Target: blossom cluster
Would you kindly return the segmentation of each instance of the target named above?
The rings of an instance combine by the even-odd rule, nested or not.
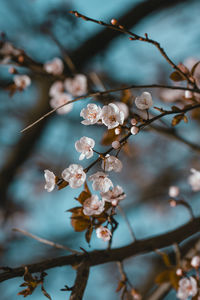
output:
[[[69,102],[74,99],[72,98],[74,97],[78,97],[83,95],[87,93],[87,79],[85,75],[81,74],[77,74],[72,78],[66,78],[64,81],[60,80],[55,81],[51,86],[49,92],[49,96],[51,97],[50,101],[50,105],[52,108],[56,108],[60,106],[63,106],[56,110],[58,114],[65,114],[71,111],[73,107],[72,103],[66,104]],[[58,76],[62,75],[64,69],[64,65],[63,62],[60,58],[56,57],[52,60],[48,61],[44,64],[44,70],[48,73],[53,75]]]

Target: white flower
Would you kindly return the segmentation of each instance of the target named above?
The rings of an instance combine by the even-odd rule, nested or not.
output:
[[[185,98],[187,99],[191,99],[193,97],[193,93],[191,91],[187,90],[185,92]]]
[[[55,75],[61,75],[63,71],[64,67],[62,60],[59,58],[55,57],[53,60],[49,61],[44,64],[44,70],[48,73]]]
[[[121,102],[117,101],[119,102],[114,102],[114,104],[118,107],[120,111],[122,111],[124,115],[124,119],[127,119],[129,115],[129,110],[128,105],[122,102]]]
[[[122,125],[124,121],[124,113],[113,103],[111,103],[108,105],[103,106],[102,111],[102,122],[110,129],[117,127],[118,125]]]
[[[108,177],[108,175],[103,172],[96,172],[96,173],[90,176],[89,179],[91,181],[93,181],[92,186],[94,190],[102,192],[107,192],[111,186],[112,187],[113,187],[113,183],[112,182]]]
[[[64,86],[62,81],[58,81],[54,82],[51,86],[49,91],[49,95],[52,97],[55,97],[60,94],[64,92]]]
[[[81,186],[84,182],[86,178],[86,173],[84,171],[82,166],[77,164],[71,164],[68,168],[64,169],[62,173],[62,177],[65,181],[69,182],[69,185],[73,188],[77,188]]]
[[[52,172],[48,170],[44,170],[44,175],[46,182],[45,186],[44,188],[49,192],[53,191],[55,187],[55,183],[56,185],[55,181],[56,177],[53,172]]]
[[[180,191],[178,187],[176,186],[170,186],[169,188],[169,192],[168,192],[170,197],[174,198],[178,196]]]
[[[150,93],[148,92],[143,92],[141,95],[141,96],[136,97],[135,102],[136,107],[141,110],[145,110],[150,108],[153,104],[152,97]]]
[[[85,125],[92,125],[96,123],[100,120],[101,116],[101,107],[96,105],[96,104],[91,103],[87,105],[87,108],[82,109],[80,115],[82,117],[85,119],[81,123]]]
[[[83,95],[87,93],[87,79],[85,75],[81,74],[77,74],[73,79],[69,78],[66,79],[64,83],[65,87],[66,90],[71,94],[76,97],[79,96]]]
[[[81,153],[79,160],[83,160],[86,157],[88,159],[92,157],[93,155],[93,148],[95,144],[95,141],[91,138],[83,136],[80,140],[76,141],[75,146],[76,150]]]
[[[15,85],[19,88],[24,89],[30,85],[31,84],[31,80],[29,76],[25,75],[15,75],[14,77],[14,81]]]
[[[195,268],[199,268],[200,266],[200,256],[194,256],[191,261],[191,266]]]
[[[99,200],[98,196],[96,195],[92,195],[92,196],[84,201],[83,206],[83,212],[84,214],[89,216],[94,215],[98,215],[102,213],[104,209],[104,201]]]
[[[124,198],[125,200],[126,195],[123,190],[122,187],[121,187],[117,185],[117,186],[105,193],[101,193],[102,200],[107,202],[111,202],[113,206],[117,206],[119,201],[123,200]]]
[[[139,131],[139,128],[136,126],[132,126],[131,129],[131,133],[132,135],[136,135]]]
[[[52,108],[56,108],[60,106],[61,105],[65,104],[72,100],[71,95],[70,95],[66,93],[62,93],[55,96],[55,97],[50,100],[50,105]],[[60,114],[65,114],[71,111],[73,107],[73,104],[71,103],[67,105],[65,105],[62,107],[58,109],[57,108],[57,113]]]
[[[192,277],[191,276],[188,278],[182,278],[179,282],[179,286],[177,294],[177,297],[182,300],[186,300],[188,297],[192,296],[192,297],[196,295],[197,293],[197,284],[196,280]]]
[[[121,172],[123,166],[121,161],[116,157],[114,156],[110,156],[108,153],[105,158],[105,159],[102,160],[102,168],[104,171],[108,171]]]
[[[188,181],[188,182],[191,186],[193,191],[200,191],[200,172],[195,169],[192,168],[191,170],[192,174],[189,176]]]
[[[96,231],[97,237],[102,239],[104,241],[109,241],[111,237],[112,234],[111,233],[109,229],[105,227],[101,226],[97,228]]]

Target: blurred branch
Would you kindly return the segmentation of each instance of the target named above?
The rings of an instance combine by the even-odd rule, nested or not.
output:
[[[87,283],[89,275],[90,267],[90,266],[86,260],[85,262],[83,262],[79,265],[76,268],[77,271],[75,283],[72,289],[72,294],[71,292],[70,299],[68,300],[81,300],[83,296]]]
[[[76,265],[87,260],[90,266],[94,266],[115,261],[121,261],[129,257],[151,252],[157,249],[163,248],[171,245],[175,243],[180,243],[189,237],[190,237],[199,231],[200,221],[200,216],[182,226],[175,229],[166,233],[153,237],[135,241],[127,246],[110,250],[97,250],[79,255],[72,255],[54,258],[42,261],[42,262],[26,265],[30,273],[39,272],[52,268],[69,265]],[[17,268],[11,268],[7,271],[0,274],[0,282],[23,275],[24,273],[24,267],[19,267]]]
[[[41,243],[48,245],[49,245],[55,248],[60,249],[66,250],[74,254],[79,254],[82,252],[79,252],[68,247],[60,244],[58,243],[53,242],[39,237],[28,232],[24,230],[16,228],[13,228],[13,231],[18,232],[24,235],[36,240]]]
[[[124,25],[127,28],[131,28],[138,24],[142,20],[153,13],[155,13],[165,9],[169,7],[176,6],[177,4],[186,2],[191,3],[191,0],[147,0],[136,4],[128,8],[126,13],[120,18],[118,19],[119,23]],[[114,39],[118,37],[121,33],[118,31],[114,31],[106,28],[93,36],[84,42],[81,47],[71,53],[70,57],[75,64],[80,67],[85,62],[95,55],[105,50]]]

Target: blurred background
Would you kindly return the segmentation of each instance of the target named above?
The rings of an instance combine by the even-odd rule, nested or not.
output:
[[[40,69],[43,63],[55,57],[62,57],[65,52],[70,56],[78,72],[86,74],[90,81],[91,89],[96,90],[132,84],[170,83],[169,75],[172,71],[155,47],[144,43],[129,41],[128,36],[104,28],[99,25],[76,18],[67,12],[74,9],[92,18],[109,22],[112,18],[116,18],[134,32],[143,35],[146,31],[151,39],[157,39],[175,63],[184,62],[188,63],[200,59],[200,22],[199,18],[200,2],[196,0],[174,0],[165,1],[149,0],[143,1],[127,0],[0,0],[0,28],[2,39],[11,42],[16,48],[23,49]],[[42,260],[48,257],[66,255],[65,251],[53,249],[12,231],[13,226],[24,229],[42,237],[64,244],[78,251],[80,246],[87,250],[103,249],[107,246],[93,235],[90,249],[84,238],[84,233],[75,233],[70,223],[70,214],[65,211],[77,205],[75,199],[81,190],[67,188],[49,193],[44,190],[44,183],[43,169],[49,169],[58,174],[71,163],[78,163],[79,154],[75,151],[74,143],[84,135],[95,138],[97,151],[105,151],[108,147],[101,144],[102,136],[105,131],[104,127],[80,125],[80,110],[94,99],[88,99],[75,103],[72,111],[66,115],[53,114],[22,135],[21,130],[49,110],[49,88],[56,79],[40,72],[35,68],[34,72],[27,68],[16,68],[22,74],[28,74],[32,80],[31,86],[22,92],[17,92],[11,97],[6,89],[13,81],[13,77],[8,70],[12,64],[6,63],[1,58],[0,73],[0,221],[1,225],[0,242],[0,265],[17,266]],[[197,203],[197,194],[193,194],[187,182],[191,166],[200,169],[199,152],[190,148],[195,145],[200,145],[199,125],[200,117],[199,112],[189,116],[189,124],[182,123],[176,127],[176,135],[182,137],[178,139],[172,134],[152,127],[129,139],[129,143],[119,157],[124,164],[121,174],[111,175],[114,183],[122,186],[128,197],[121,204],[138,239],[162,233],[173,229],[189,220],[188,211],[183,207],[170,208],[168,201],[168,189],[170,185],[178,185],[197,215],[200,209]],[[151,254],[125,260],[125,268],[132,284],[147,298],[155,287],[154,278],[165,267],[156,254]],[[119,299],[119,295],[115,292],[120,275],[115,263],[92,268],[84,299],[109,300]],[[70,266],[48,270],[45,286],[52,299],[61,300],[69,296],[60,290],[65,285],[72,286],[76,274]],[[20,290],[19,286],[23,281],[21,277],[1,283],[0,289],[1,300],[14,300]],[[113,239],[113,247],[124,246],[132,241],[126,224],[120,214],[115,219],[120,223]],[[179,101],[183,95],[163,95],[163,91],[146,89],[153,94],[155,106],[168,107]],[[38,288],[30,297],[32,300],[46,299]],[[119,100],[122,94],[116,93],[108,99]],[[171,292],[164,299],[176,299],[175,293]],[[139,95],[143,90],[132,91],[132,97]],[[65,77],[72,75],[65,64]],[[166,124],[170,124],[171,118],[165,118]],[[88,165],[88,161],[83,161],[84,168]],[[97,99],[103,102],[107,99]]]

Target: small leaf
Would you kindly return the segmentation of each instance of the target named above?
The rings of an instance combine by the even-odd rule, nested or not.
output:
[[[58,190],[60,190],[64,188],[70,184],[66,181],[64,179],[62,182],[58,184]]]
[[[42,283],[41,289],[44,295],[45,296],[50,300],[52,300],[51,296],[48,294],[43,285]]]
[[[90,226],[91,222],[89,217],[83,214],[83,210],[82,207],[76,209],[76,212],[72,213],[71,220],[71,224],[73,227],[75,231],[80,232],[85,230]]]
[[[170,282],[170,274],[171,270],[166,270],[157,275],[156,279],[155,280],[156,283],[158,284],[162,284],[168,282]]]
[[[91,193],[85,192],[87,191],[82,191],[78,197],[77,200],[78,201],[82,204],[83,204],[85,200],[91,197]]]
[[[108,130],[104,133],[101,143],[102,145],[107,146],[111,144],[112,144],[113,141],[118,139],[118,135],[117,137],[115,133],[115,128],[113,129]]]
[[[172,120],[172,126],[176,126],[178,124],[184,119],[184,115],[182,114],[178,114],[180,115],[176,115]]]
[[[185,123],[188,123],[188,119],[186,115],[184,115],[183,120]]]
[[[172,111],[177,112],[181,111],[180,110],[180,108],[176,106],[173,106],[171,107]]]
[[[177,290],[179,286],[179,284],[180,276],[179,278],[176,274],[176,270],[174,268],[172,271],[171,269],[170,276],[170,282],[172,286],[173,286],[175,290]]]
[[[91,225],[86,232],[85,237],[86,240],[89,245],[91,238],[93,230],[93,228]]]
[[[157,110],[162,113],[166,111],[162,108],[161,108],[154,106],[153,108]]]
[[[126,104],[131,100],[132,96],[131,90],[129,89],[127,90],[123,90],[122,93],[121,100],[120,98],[121,102],[122,102]]]
[[[118,285],[116,291],[117,292],[118,292],[123,288],[125,287],[125,282],[121,280],[118,282]]]
[[[170,79],[176,82],[182,81],[186,80],[184,76],[180,73],[178,71],[174,71],[172,74],[171,72]]]

